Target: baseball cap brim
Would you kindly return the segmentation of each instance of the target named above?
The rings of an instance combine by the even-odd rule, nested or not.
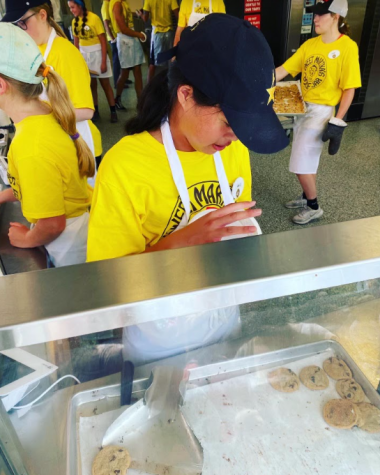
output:
[[[226,117],[228,122],[236,136],[248,149],[261,154],[269,154],[279,152],[288,146],[289,140],[280,122],[272,108],[268,106],[268,108],[260,113],[251,114],[249,113],[239,112],[222,105],[221,108]]]
[[[12,23],[16,22],[22,18],[28,10],[28,8],[26,9],[18,10],[9,12],[5,14],[3,18],[2,17],[1,22]]]
[[[317,3],[314,5],[306,8],[306,12],[309,13],[311,13],[319,15],[324,15],[330,13],[329,8],[332,2],[319,2],[321,3]]]

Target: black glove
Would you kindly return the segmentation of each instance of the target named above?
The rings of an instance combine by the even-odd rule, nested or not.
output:
[[[323,142],[330,140],[328,150],[329,155],[335,155],[339,150],[344,130],[348,126],[344,121],[340,119],[332,118],[329,122],[323,134],[322,139]]]

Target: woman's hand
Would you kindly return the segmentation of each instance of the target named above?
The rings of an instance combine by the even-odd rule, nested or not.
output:
[[[15,222],[11,222],[8,234],[11,245],[15,247],[22,248],[27,248],[29,247],[27,241],[27,235],[30,231],[28,227],[19,223]]]
[[[175,232],[161,240],[160,242],[150,248],[146,248],[146,252],[186,247],[208,243],[221,241],[223,237],[244,234],[254,234],[258,229],[254,226],[227,226],[235,222],[249,218],[254,218],[260,216],[262,212],[260,209],[251,209],[257,202],[251,201],[249,202],[240,202],[228,205],[218,210],[212,212],[200,218],[179,231]]]

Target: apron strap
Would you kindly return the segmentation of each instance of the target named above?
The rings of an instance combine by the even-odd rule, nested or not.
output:
[[[212,0],[209,0],[209,12],[211,15],[212,11]]]
[[[233,198],[226,174],[220,152],[216,152],[214,155],[214,161],[221,190],[225,206],[231,204],[235,202]]]
[[[168,120],[165,120],[161,126],[161,130],[163,142],[168,159],[172,174],[174,182],[176,186],[186,212],[187,222],[190,218],[190,199],[186,182],[182,167],[177,151],[176,151],[172,137]]]
[[[54,28],[52,26],[52,30],[49,37],[46,49],[44,55],[44,61],[46,62],[49,55],[54,41],[57,36],[58,36]]]

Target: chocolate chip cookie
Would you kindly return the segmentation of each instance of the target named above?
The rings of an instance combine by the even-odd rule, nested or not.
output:
[[[322,390],[326,389],[329,385],[329,380],[324,370],[317,366],[312,365],[306,367],[302,369],[299,375],[299,378],[304,385],[309,389],[314,390]]]
[[[380,409],[373,405],[365,402],[362,402],[355,405],[358,412],[358,427],[363,430],[372,433],[380,432]]]
[[[287,368],[282,367],[274,370],[268,373],[268,380],[271,385],[275,390],[283,392],[293,392],[299,389],[300,382],[296,374],[291,370]]]
[[[365,398],[365,394],[362,388],[355,380],[351,378],[351,379],[342,380],[338,380],[336,384],[336,389],[339,395],[344,399],[350,400],[355,403],[359,403],[363,402]]]
[[[352,378],[352,374],[350,369],[344,361],[338,357],[331,357],[325,360],[323,364],[323,368],[327,375],[336,380]]]
[[[100,451],[94,460],[92,467],[92,475],[125,475],[131,462],[131,458],[128,452],[125,448],[117,446],[107,446],[100,450]]]
[[[356,405],[352,402],[348,400],[340,399],[334,399],[336,400],[331,400],[326,403],[323,409],[323,416],[325,421],[331,426],[336,428],[345,429],[350,429],[357,424],[359,411],[356,409]]]

